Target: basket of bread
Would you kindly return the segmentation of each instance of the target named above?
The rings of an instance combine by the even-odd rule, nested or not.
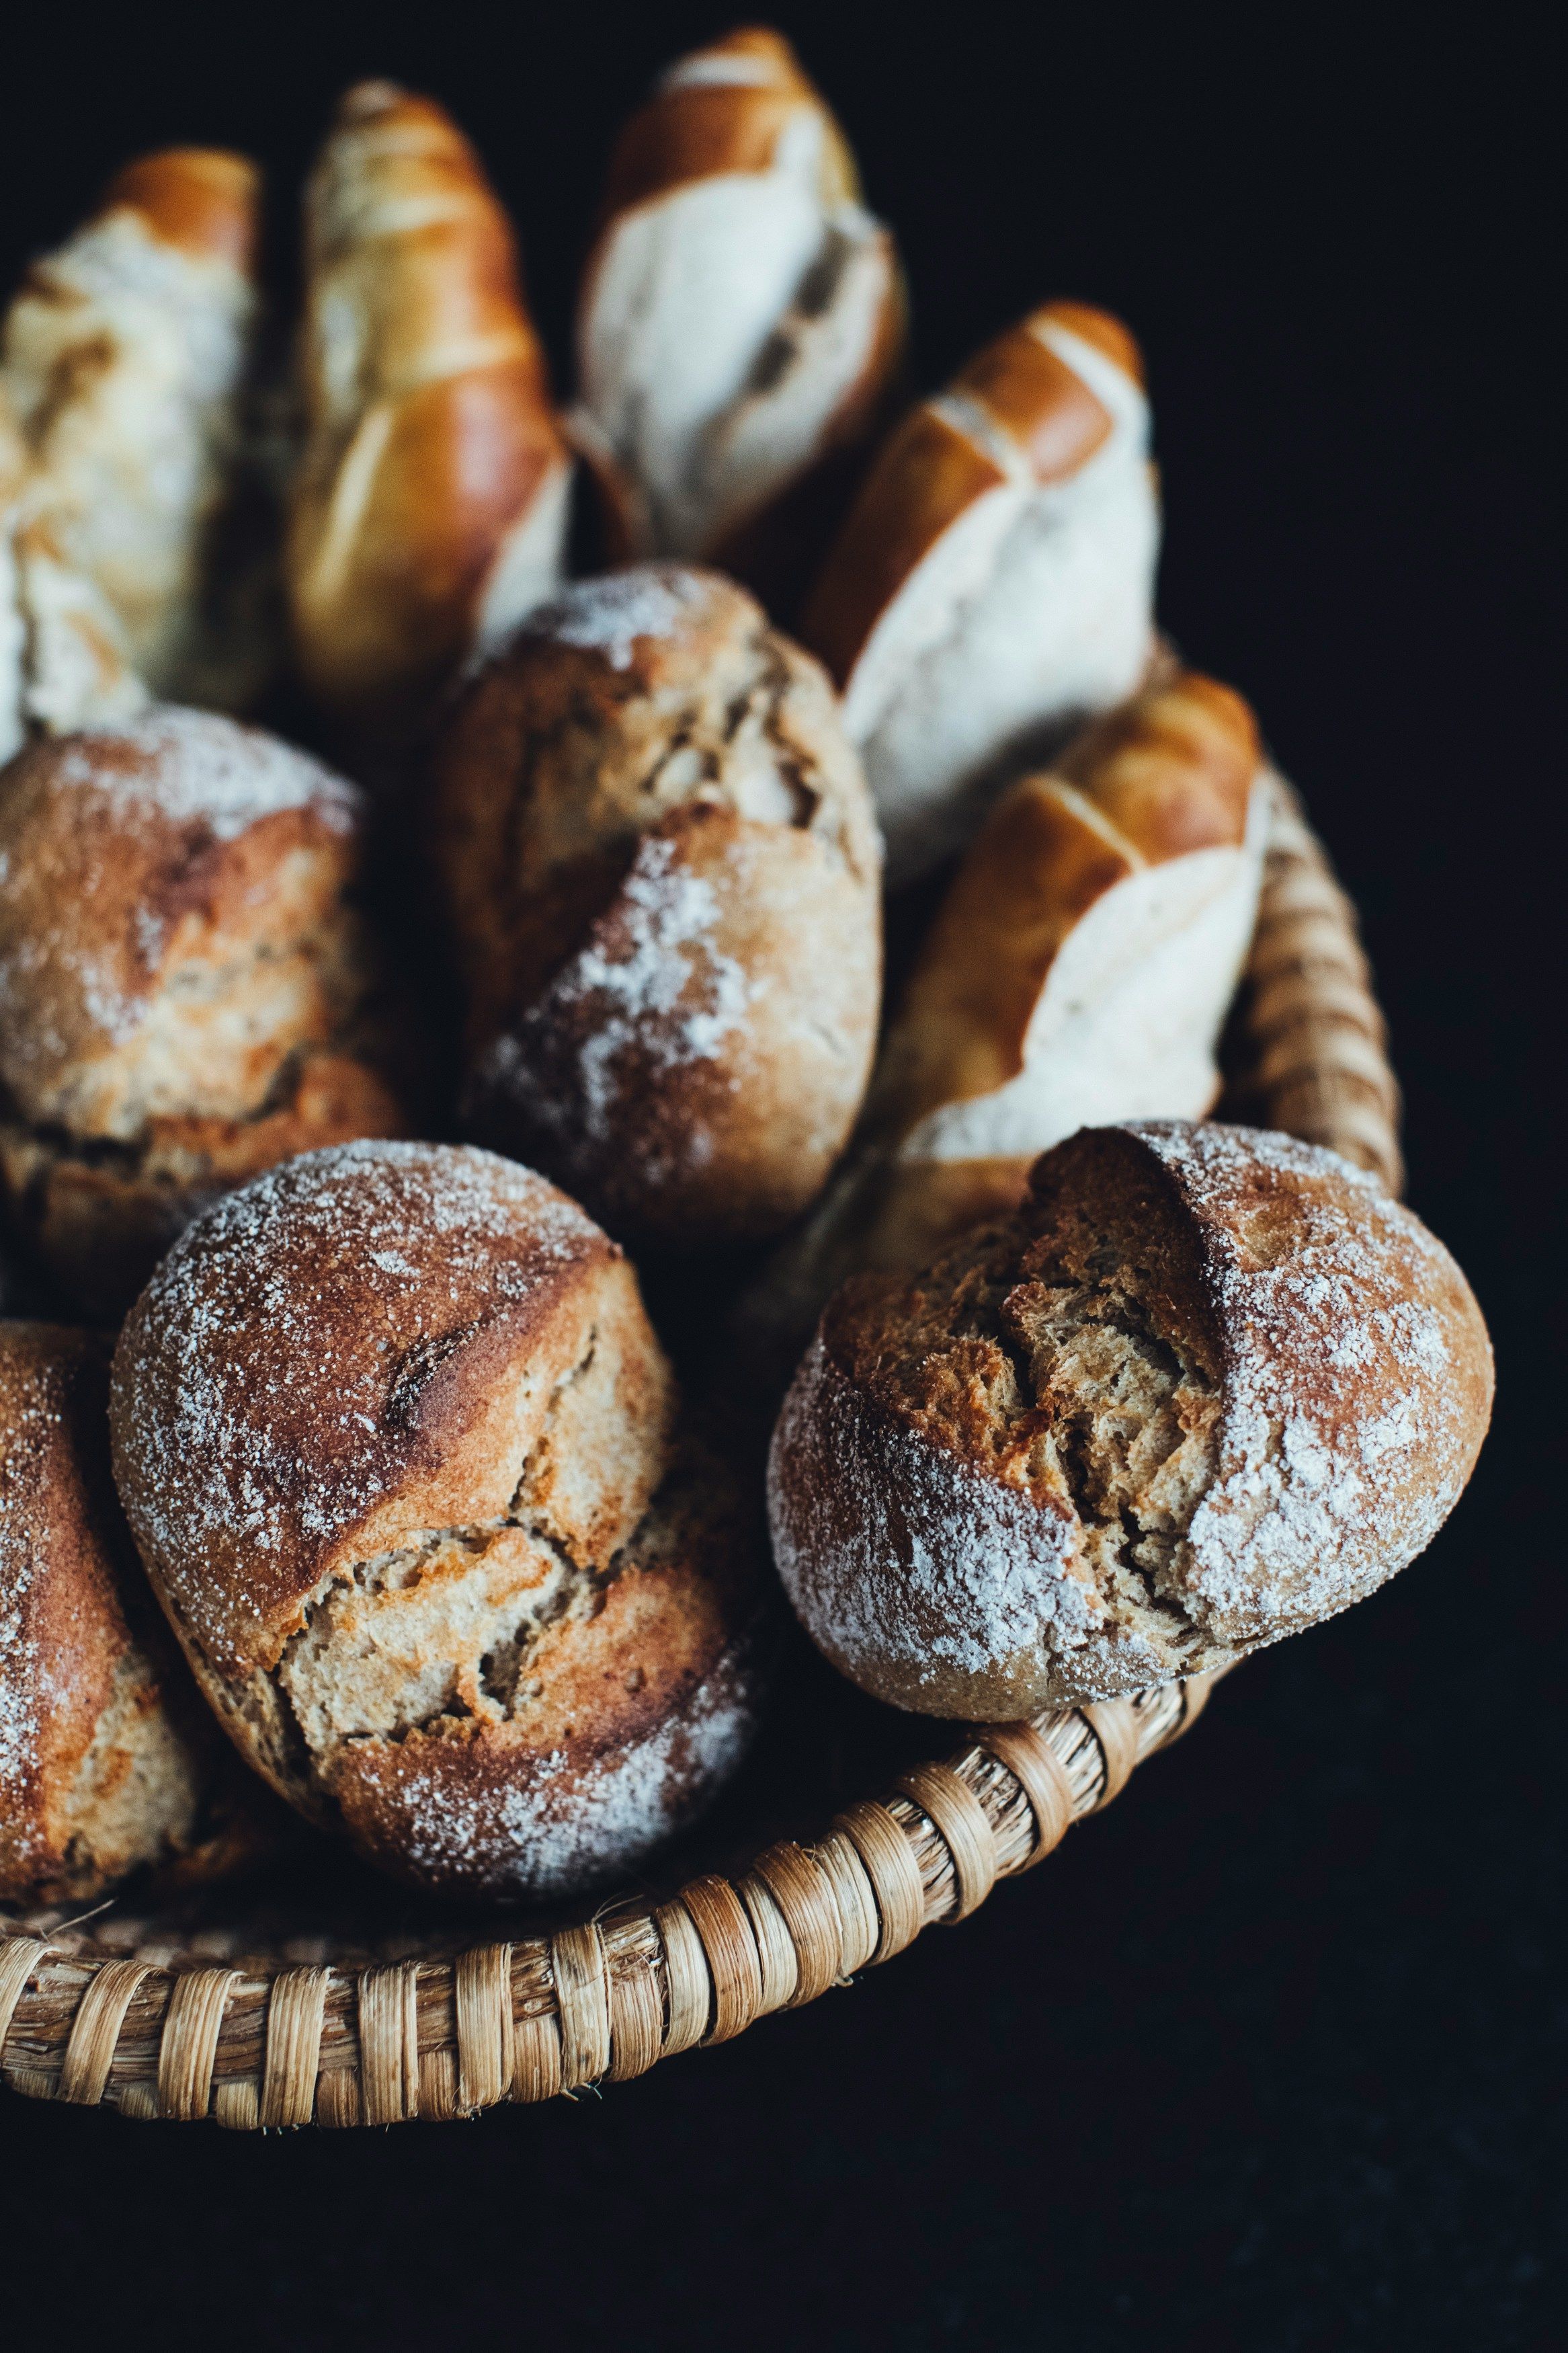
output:
[[[1463,1274],[1398,1197],[1397,1099],[1352,913],[1238,692],[1188,668],[1154,624],[1160,511],[1142,364],[1129,330],[1084,301],[1051,299],[914,400],[896,240],[863,203],[844,132],[782,38],[747,29],[674,64],[618,136],[580,291],[574,403],[558,406],[523,297],[514,231],[461,130],[431,99],[370,82],[343,98],[304,190],[302,315],[280,322],[257,263],[259,174],[239,155],[174,149],[138,160],[13,295],[0,348],[0,2069],[23,2094],[242,2127],[448,2118],[621,2078],[846,1983],[1035,1862],[1195,1717],[1218,1675],[1374,1590],[1427,1545],[1469,1476],[1491,1404],[1488,1337]]]

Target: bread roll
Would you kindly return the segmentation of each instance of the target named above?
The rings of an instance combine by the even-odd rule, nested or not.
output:
[[[1371,1176],[1330,1153],[1270,1132],[1152,1121],[1079,1133],[1040,1159],[1021,1212],[969,1234],[921,1275],[859,1278],[835,1297],[789,1395],[773,1441],[768,1494],[776,1562],[805,1627],[840,1671],[883,1700],[939,1715],[1005,1720],[1224,1665],[1359,1601],[1424,1550],[1454,1505],[1472,1469],[1489,1416],[1493,1370],[1485,1325],[1464,1277],[1442,1246]]]
[[[137,1866],[168,1860],[196,1835],[205,1767],[190,1724],[171,1712],[169,1667],[181,1683],[184,1671],[164,1655],[167,1638],[147,1595],[110,1478],[106,1419],[108,1347],[91,1336],[42,1323],[0,1323],[0,1899],[9,1903],[91,1902]]]
[[[739,1758],[753,1718],[759,1578],[724,1472],[676,1430],[673,1384],[625,1257],[572,1202],[531,1172],[473,1148],[363,1143],[297,1159],[206,1211],[179,1241],[132,1312],[116,1351],[111,1413],[117,1480],[144,1559],[207,1694],[243,1752],[310,1818],[341,1828],[371,1862],[426,1890],[510,1897],[557,1895],[633,1866],[710,1795]]]
[[[601,228],[587,269],[577,322],[582,398],[573,426],[609,502],[616,554],[705,557],[738,573],[787,610],[787,582],[821,553],[837,491],[881,412],[904,343],[901,279],[890,233],[861,206],[854,161],[838,126],[780,35],[752,27],[709,45],[671,67],[624,132],[612,161]]]
[[[745,1317],[786,1379],[827,1296],[851,1273],[868,1270],[914,1272],[967,1227],[1017,1205],[1036,1155],[1081,1126],[1138,1117],[1202,1117],[1219,1095],[1216,1046],[1255,926],[1268,809],[1254,716],[1234,691],[1192,671],[1175,671],[1084,732],[1049,771],[1019,780],[996,805],[958,870],[924,942],[884,1040],[853,1155],[803,1235],[787,1244],[750,1296]]]
[[[469,1007],[468,1132],[554,1175],[618,1233],[679,1247],[767,1235],[808,1206],[846,1140],[862,1099],[872,1050],[879,989],[879,847],[865,783],[820,669],[775,630],[743,590],[697,568],[650,565],[579,585],[519,630],[476,677],[449,718],[434,761],[436,825]]]
[[[379,747],[395,746],[465,657],[552,591],[560,575],[570,464],[552,414],[540,345],[522,301],[513,233],[470,145],[438,105],[384,82],[365,82],[345,96],[309,185],[306,212],[307,317],[302,355],[306,439],[293,498],[287,569],[297,653],[307,685],[358,736]]]
[[[245,417],[258,307],[255,269],[260,178],[247,158],[217,151],[171,148],[133,162],[110,185],[99,212],[58,251],[32,265],[0,333],[0,395],[25,461],[11,524],[31,530],[52,564],[84,585],[118,621],[129,666],[159,696],[241,708],[263,683],[272,658],[261,616],[255,550],[245,562],[228,536],[237,508],[254,494]],[[33,714],[59,728],[124,715],[126,705],[61,699],[58,681]]]
[[[899,886],[930,867],[969,836],[1000,782],[1056,748],[1076,725],[1132,692],[1151,659],[1159,512],[1140,354],[1127,330],[1103,311],[1056,301],[1026,318],[972,360],[944,393],[915,408],[883,446],[821,574],[803,617],[803,635],[844,688],[846,724],[862,751],[888,844],[889,882]]]
[[[355,788],[279,740],[214,714],[162,705],[120,729],[35,743],[12,764],[0,801],[0,1175],[12,1218],[89,1313],[109,1314],[122,1307],[197,1205],[292,1152],[348,1136],[397,1131],[404,1115],[392,1077],[395,1042],[379,1033],[381,975],[351,894],[363,848],[364,801]]]

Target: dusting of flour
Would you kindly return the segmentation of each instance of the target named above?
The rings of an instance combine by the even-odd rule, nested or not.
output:
[[[572,648],[597,651],[617,670],[629,670],[637,639],[672,637],[684,628],[693,612],[709,601],[707,582],[677,565],[646,565],[578,582],[531,620],[530,629]]]

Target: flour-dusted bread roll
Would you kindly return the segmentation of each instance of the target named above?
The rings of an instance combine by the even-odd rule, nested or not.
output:
[[[110,184],[99,211],[61,249],[33,264],[0,330],[0,397],[25,458],[11,522],[35,533],[52,563],[86,584],[118,621],[130,666],[156,695],[238,708],[253,698],[272,663],[255,548],[242,553],[234,533],[256,491],[247,407],[258,303],[255,267],[260,193],[258,171],[246,158],[218,151],[171,148],[133,162]],[[55,726],[83,725],[112,714],[100,702],[61,704],[59,681],[41,690],[34,717]]]
[[[1268,805],[1254,716],[1233,691],[1191,671],[1174,671],[1081,733],[1051,770],[1022,779],[1004,795],[964,857],[925,939],[881,1048],[862,1125],[848,1163],[804,1232],[786,1245],[752,1292],[745,1317],[788,1374],[828,1295],[852,1272],[919,1269],[968,1226],[1016,1206],[1036,1156],[1079,1127],[1136,1117],[1202,1117],[1220,1092],[1216,1045],[1256,923]]]
[[[966,365],[945,392],[917,407],[885,442],[817,581],[803,618],[803,635],[843,686],[847,725],[862,750],[888,843],[889,881],[905,882],[964,841],[1000,782],[1058,746],[1073,727],[1131,692],[1151,661],[1159,512],[1140,354],[1127,330],[1103,311],[1054,301],[1012,328]]]
[[[185,1675],[149,1597],[110,1478],[107,1422],[108,1347],[95,1337],[46,1324],[0,1322],[0,1902],[91,1902],[133,1869],[182,1854],[197,1837],[205,1764],[189,1704]]]
[[[858,1112],[872,1054],[881,973],[878,838],[863,776],[820,668],[776,631],[750,596],[715,573],[650,565],[578,585],[518,631],[477,676],[448,719],[435,758],[435,814],[456,942],[470,1003],[469,1132],[553,1175],[616,1231],[677,1246],[757,1237],[783,1229],[817,1193]]]
[[[860,1277],[833,1300],[786,1402],[771,1451],[770,1507],[776,1561],[806,1630],[844,1673],[881,1698],[931,1714],[998,1720],[1219,1667],[1361,1600],[1425,1549],[1462,1492],[1485,1433],[1492,1392],[1491,1354],[1479,1307],[1448,1252],[1370,1176],[1325,1151],[1270,1132],[1163,1121],[1082,1132],[1041,1158],[1019,1214],[975,1231],[918,1277]]]
[[[881,411],[902,351],[904,310],[900,275],[890,233],[862,207],[853,159],[837,124],[780,35],[755,27],[734,33],[686,57],[668,71],[623,133],[612,161],[601,228],[587,268],[577,322],[582,399],[573,427],[610,505],[615,551],[621,556],[668,554],[708,558],[773,592],[819,555],[835,500]]]
[[[393,751],[468,652],[549,594],[560,577],[571,469],[552,411],[540,344],[523,303],[514,235],[472,148],[439,105],[384,82],[367,82],[344,97],[309,185],[306,212],[307,315],[302,353],[306,439],[294,490],[287,568],[297,655],[308,687],[353,733],[383,751]]]
[[[215,714],[160,705],[120,729],[36,742],[11,765],[0,799],[0,1176],[12,1219],[89,1314],[118,1313],[198,1205],[292,1152],[350,1136],[397,1132],[405,1118],[394,1081],[398,1044],[384,1034],[380,969],[352,894],[363,849],[364,802],[357,789],[276,738]]]
[[[209,1209],[178,1242],[132,1313],[116,1352],[111,1414],[116,1478],[145,1561],[206,1693],[241,1748],[284,1796],[388,1871],[432,1891],[519,1897],[560,1894],[634,1865],[708,1799],[738,1760],[753,1723],[760,1579],[746,1518],[721,1469],[677,1430],[673,1383],[625,1257],[573,1203],[535,1174],[471,1147],[363,1143],[297,1159]]]

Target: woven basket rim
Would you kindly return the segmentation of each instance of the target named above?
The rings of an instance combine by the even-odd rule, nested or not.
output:
[[[507,2100],[529,2102],[640,2074],[663,2057],[730,2038],[769,2012],[801,2006],[904,1948],[929,1924],[966,1918],[997,1882],[1041,1861],[1074,1821],[1110,1802],[1140,1763],[1191,1728],[1216,1677],[1196,1676],[1113,1701],[1050,1712],[1015,1725],[953,1727],[963,1738],[943,1760],[913,1765],[877,1797],[847,1804],[814,1841],[775,1841],[738,1877],[700,1873],[666,1902],[601,1902],[551,1935],[489,1936],[458,1948],[371,1958],[345,1945],[257,1956],[216,1928],[195,1932],[100,1907],[89,1916],[0,1915],[0,2079],[23,2094],[241,2128],[456,2119]],[[1258,920],[1237,1012],[1249,1062],[1238,1109],[1370,1167],[1399,1189],[1398,1093],[1353,911],[1289,786],[1269,771],[1269,836]]]

